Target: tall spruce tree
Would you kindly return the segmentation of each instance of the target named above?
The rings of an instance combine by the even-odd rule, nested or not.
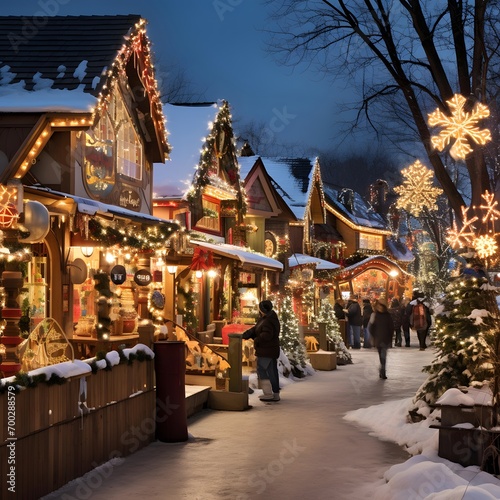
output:
[[[302,378],[306,375],[307,355],[305,344],[301,341],[299,333],[299,324],[297,316],[293,309],[292,298],[290,294],[286,293],[280,305],[278,317],[281,325],[280,338],[281,348],[289,360],[292,368],[292,374],[297,377]]]
[[[498,290],[487,283],[485,279],[461,277],[456,278],[449,284],[439,306],[434,310],[436,330],[434,341],[436,355],[432,363],[423,368],[429,375],[416,394],[414,402],[417,408],[410,410],[410,415],[417,411],[422,402],[433,405],[447,389],[463,386],[482,386],[485,381],[490,382],[494,381],[494,370],[497,360],[498,326],[498,308],[495,298]]]

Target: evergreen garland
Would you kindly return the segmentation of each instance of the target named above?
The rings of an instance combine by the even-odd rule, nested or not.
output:
[[[281,325],[280,338],[281,348],[289,360],[292,368],[292,374],[298,378],[302,378],[306,376],[307,354],[305,343],[300,341],[299,330],[299,324],[298,319],[293,309],[291,295],[287,293],[284,297],[279,309],[278,317]]]
[[[187,332],[193,334],[197,330],[198,324],[198,319],[196,315],[196,307],[198,300],[198,293],[195,293],[194,288],[190,287],[186,290],[183,286],[179,285],[177,288],[178,295],[182,296],[184,300],[184,307],[179,307],[177,312],[183,316],[183,322]]]
[[[130,222],[119,224],[115,222],[115,226],[102,224],[97,217],[92,217],[88,222],[89,237],[93,240],[99,242],[109,247],[116,245],[126,248],[131,248],[143,251],[151,251],[164,248],[167,240],[180,228],[179,224],[175,222],[163,222],[152,227],[140,228],[130,224]]]
[[[457,387],[482,386],[484,382],[492,380],[495,360],[494,349],[495,336],[498,335],[498,309],[494,296],[496,291],[484,279],[458,277],[449,284],[439,306],[435,312],[436,334],[433,342],[437,352],[433,362],[422,370],[430,375],[418,391],[413,402],[417,407],[421,401],[433,405],[446,390]],[[410,413],[419,411],[413,408]]]

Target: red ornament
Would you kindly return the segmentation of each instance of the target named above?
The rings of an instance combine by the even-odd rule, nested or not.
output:
[[[11,228],[14,223],[18,218],[19,214],[15,205],[11,203],[7,203],[7,204],[0,207],[0,229],[7,229]]]

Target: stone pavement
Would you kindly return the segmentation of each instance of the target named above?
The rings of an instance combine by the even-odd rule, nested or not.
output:
[[[409,455],[397,445],[369,436],[367,431],[343,420],[344,413],[358,408],[381,404],[388,401],[412,397],[426,377],[420,370],[433,359],[433,350],[419,351],[417,347],[390,349],[388,359],[388,380],[380,380],[378,376],[378,356],[375,349],[351,351],[355,363],[327,372],[323,371],[283,386],[281,403],[264,403],[259,401],[256,393],[250,396],[251,409],[241,412],[205,410],[188,419],[189,440],[182,443],[166,443],[156,442],[124,459],[116,459],[47,496],[43,500],[66,499],[122,499],[153,498],[185,500],[246,500],[262,498],[356,500],[365,498],[355,492],[359,487],[379,480],[386,469],[407,459]]]

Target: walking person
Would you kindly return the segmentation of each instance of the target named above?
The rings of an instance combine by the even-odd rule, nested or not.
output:
[[[363,302],[362,310],[363,326],[364,335],[363,348],[372,348],[372,341],[368,327],[368,325],[372,312],[373,314],[373,309],[369,298],[364,298],[362,302]]]
[[[391,315],[393,321],[395,334],[395,340],[394,347],[402,347],[402,311],[400,303],[397,298],[393,298],[390,305],[389,312]]]
[[[349,342],[351,347],[355,349],[361,349],[361,329],[363,322],[362,317],[361,308],[357,300],[357,296],[351,295],[348,301],[346,309],[344,309],[348,323],[349,333]]]
[[[272,302],[267,299],[259,303],[259,318],[256,325],[242,333],[242,339],[253,339],[255,352],[257,359],[257,374],[263,393],[259,398],[262,401],[280,401],[280,396],[279,377],[277,363],[280,353],[280,345],[279,341],[280,327],[280,322],[275,310],[274,312]]]
[[[425,296],[421,293],[414,291],[413,297],[410,303],[411,309],[409,320],[411,328],[416,331],[419,342],[419,347],[421,351],[427,349],[426,340],[432,321],[432,317],[428,305],[424,302]]]
[[[407,298],[403,297],[401,301],[402,321],[402,326],[403,334],[405,342],[405,347],[410,347],[410,324],[409,320],[411,312],[411,305],[408,303],[410,302]]]
[[[374,311],[371,316],[368,326],[374,344],[378,351],[380,364],[379,375],[380,379],[387,379],[386,371],[387,349],[392,346],[392,342],[394,331],[394,327],[392,318],[388,310],[387,301],[383,298],[378,298],[374,306]]]

